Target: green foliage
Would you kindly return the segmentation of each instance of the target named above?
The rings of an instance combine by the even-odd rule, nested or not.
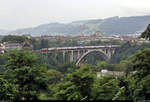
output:
[[[72,40],[70,41],[66,41],[63,43],[61,43],[61,46],[79,46],[79,45],[77,41],[78,40]]]
[[[113,54],[113,55],[110,62],[113,63],[120,63],[120,61],[125,60],[130,60],[133,55],[139,50],[142,50],[146,48],[150,48],[150,44],[143,43],[142,45],[132,44],[129,42],[126,43],[121,46],[121,47],[116,49],[115,54]]]
[[[147,28],[141,35],[141,37],[147,39],[145,40],[150,40],[150,23]]]
[[[134,89],[133,98],[136,100],[150,100],[150,75],[147,75],[147,76],[143,78],[140,82],[137,83],[137,86],[135,90]]]
[[[22,43],[28,39],[27,37],[23,36],[9,35],[7,36],[5,36],[2,40],[2,42],[6,42],[15,43]]]
[[[120,79],[119,78],[120,82],[119,86],[121,87],[124,87],[125,89],[123,90],[122,88],[122,91],[120,90],[114,99],[119,100],[124,98],[128,100],[146,100],[150,99],[149,86],[150,85],[149,82],[150,82],[149,79],[150,79],[149,72],[150,74],[149,67],[149,60],[150,54],[149,56],[150,50],[150,49],[146,49],[139,51],[133,56],[132,61],[132,69],[136,71],[137,72],[129,74],[126,78]]]
[[[34,45],[33,46],[33,50],[39,50],[41,46],[39,45],[41,45],[41,41],[34,38],[31,38],[30,40],[30,44]]]
[[[97,41],[91,41],[85,44],[87,46],[93,46],[106,45],[119,45],[122,44],[118,41],[113,40],[111,41],[105,41],[97,40],[99,41],[95,40]]]
[[[2,42],[14,43],[18,43],[23,44],[24,47],[28,47],[34,50],[39,50],[41,48],[45,48],[50,47],[48,41],[49,40],[42,39],[38,39],[40,40],[33,38],[28,38],[25,36],[21,36],[11,35],[7,35],[9,36],[4,36],[4,39],[3,37]]]
[[[72,82],[68,81],[66,82],[65,82],[58,84],[57,88],[58,86],[58,89],[55,95],[57,99],[62,100],[79,100],[81,97],[80,93],[76,91],[76,89],[75,85],[72,84]]]
[[[58,61],[56,58],[56,55],[54,54],[51,55],[47,54],[42,54],[38,53],[36,54],[37,56],[38,64],[40,64],[48,68],[49,69],[56,69],[56,67],[61,63],[59,62]]]
[[[132,69],[133,66],[131,61],[129,60],[122,60],[121,62],[117,64],[113,64],[113,70],[115,71],[124,72],[127,76],[132,70],[133,72],[133,67]]]
[[[0,78],[0,94],[1,92],[0,96],[0,100],[14,100],[17,94],[17,91],[15,87],[11,84],[7,82],[8,81],[2,78]]]
[[[66,64],[62,64],[58,65],[56,69],[62,73],[72,72],[76,69],[78,68],[74,65],[76,64],[70,63],[64,63]],[[70,71],[70,69],[71,69],[71,70]]]
[[[150,60],[150,49],[148,48],[143,50],[142,50],[136,53],[134,57],[132,58],[133,68],[135,71],[138,71],[132,76],[135,77],[137,82],[141,81],[143,78],[150,74],[150,62],[149,64]]]
[[[118,85],[119,81],[113,77],[111,76],[105,76],[103,77],[99,80],[97,84],[98,84],[95,90],[96,90],[95,95],[94,95],[96,100],[112,100],[114,96],[115,96],[119,89]]]
[[[36,60],[37,62],[36,56],[31,52],[27,50],[23,50],[17,51],[19,50],[12,50],[14,51],[10,51],[8,55],[8,63],[7,65],[9,69],[5,72],[4,72],[2,76],[9,81],[12,85],[16,86],[18,93],[16,99],[18,100],[25,99],[27,100],[38,99],[38,97],[41,91],[46,91],[48,86],[48,79],[46,73],[47,69],[36,65]]]
[[[36,65],[37,58],[35,54],[34,54],[30,51],[26,50],[28,49],[24,49],[22,50],[18,51],[20,50],[15,50],[9,51],[8,55],[7,56],[8,61],[7,66],[7,67],[12,69],[21,68],[27,66],[31,67]]]
[[[48,83],[46,74],[44,73],[46,73],[46,69],[42,68],[34,67],[24,67],[22,68],[18,68],[14,70],[13,71],[13,77],[12,75],[13,80],[15,80],[14,84],[18,85],[17,86],[18,91],[19,90],[18,98],[21,99],[23,96],[26,99],[37,99],[37,97],[40,91],[42,90],[46,90],[47,88],[47,83]]]
[[[100,72],[102,69],[108,69],[108,63],[104,61],[100,61],[102,62],[97,62],[96,66],[97,70],[95,70]]]
[[[5,66],[6,62],[7,64],[7,59],[5,55],[4,54],[0,54],[0,72],[3,72],[7,70],[7,68]]]
[[[127,76],[121,76],[117,78],[117,79],[119,83],[118,84],[119,88],[117,93],[116,94],[113,98],[112,100],[132,100],[132,93],[134,89],[133,86],[135,86],[134,82],[134,78],[130,76],[126,77]]]
[[[150,77],[149,75],[150,73],[149,67],[150,69],[150,63],[149,65],[150,59],[150,49],[148,48],[143,50],[142,50],[136,53],[133,58],[132,60],[133,64],[133,69],[137,71],[137,72],[133,74],[128,78],[130,78],[129,83],[130,81],[129,85],[130,95],[132,99],[137,100],[148,100],[150,99],[149,95],[150,97],[150,91],[149,87],[150,83],[149,84],[150,80],[149,81]],[[131,79],[132,77],[132,81]]]
[[[125,88],[123,87],[121,87],[118,92],[112,100],[126,100],[126,96],[124,95],[125,91]]]
[[[97,62],[96,67],[94,67],[94,71],[96,72],[100,72],[103,68],[104,69],[111,71],[116,71],[123,72],[127,74],[129,74],[129,71],[130,73],[133,69],[132,70],[132,65],[131,61],[125,60],[121,61],[120,63],[116,64],[112,64],[108,63],[105,61],[101,61]]]
[[[42,39],[41,42],[41,48],[48,48],[49,47],[48,40],[46,40]]]
[[[61,81],[62,76],[63,77],[62,73],[53,69],[51,69],[46,72],[46,76],[48,76],[48,84],[56,84]]]
[[[71,74],[67,74],[65,80],[65,82],[64,82],[60,84],[59,83],[58,89],[59,87],[57,94],[56,92],[56,97],[60,99],[71,100],[79,100],[90,99],[92,98],[91,93],[94,81],[95,80],[93,75],[92,72],[88,66],[86,66],[82,67],[83,68],[77,70]]]
[[[105,62],[103,56],[96,54],[98,53],[93,53],[93,57],[89,56],[85,56],[91,60],[86,60],[87,63],[93,64],[94,65],[84,64],[80,67],[76,67],[73,63],[67,63],[67,59],[64,60],[62,57],[62,53],[58,53],[58,57],[56,54],[49,55],[51,54],[39,55],[41,54],[34,54],[30,51],[26,49],[20,50],[21,51],[15,50],[11,51],[5,56],[0,54],[0,72],[1,70],[0,77],[0,99],[21,100],[25,99],[26,100],[37,100],[35,99],[44,100],[150,100],[150,87],[149,89],[150,82],[150,69],[149,71],[150,66],[149,61],[150,63],[150,49],[144,49],[150,46],[149,44],[144,44],[140,46],[135,44],[127,43],[118,48],[110,63]],[[45,47],[54,46],[72,46],[70,45],[76,46],[77,42],[73,41],[69,44],[70,41],[61,43],[59,40],[56,44],[50,43],[48,44],[47,40],[40,40],[30,39],[29,42],[34,42],[34,49],[37,49]],[[112,71],[119,71],[127,73],[125,76],[116,76],[116,77],[109,75],[102,76],[99,78],[97,78],[95,73],[102,70],[102,69],[106,69]],[[100,43],[105,43],[103,42],[91,42],[96,45]],[[137,50],[141,50],[133,56],[129,57],[129,56],[134,54]],[[137,71],[133,74],[132,71]],[[40,67],[44,65],[46,67]],[[99,61],[95,61],[98,59]]]
[[[4,54],[0,54],[0,65],[2,65],[6,63],[7,62],[6,57]]]
[[[91,68],[86,66],[87,67],[84,67],[79,70],[78,70],[72,74],[72,80],[71,80],[76,87],[78,91],[79,91],[83,98],[86,97],[87,97],[88,100],[91,96],[90,93],[91,95],[91,91],[93,86],[92,86],[94,82],[94,77],[92,73]]]
[[[91,41],[85,45],[92,46],[90,45],[94,46],[95,45],[96,46],[103,43],[101,40],[97,40],[99,41]]]
[[[135,56],[132,61],[133,61],[134,64],[133,65],[134,70],[138,70],[139,71],[145,70],[145,71],[148,75],[150,71],[149,72],[150,68],[150,62],[149,64],[150,60],[150,48],[148,48],[143,50],[142,50],[136,53]],[[144,72],[143,74],[145,74]]]
[[[86,63],[94,65],[96,65],[96,62],[99,61],[107,61],[108,60],[106,56],[102,53],[98,51],[94,52],[92,52],[85,56],[81,61],[81,63]]]

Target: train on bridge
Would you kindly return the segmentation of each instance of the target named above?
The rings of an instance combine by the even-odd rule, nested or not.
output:
[[[50,53],[54,53],[55,51],[58,52],[62,52],[63,56],[63,60],[65,58],[66,54],[70,56],[70,62],[74,62],[73,61],[77,64],[75,65],[79,65],[79,64],[83,58],[87,55],[92,52],[99,52],[105,55],[108,60],[110,60],[112,55],[114,54],[116,48],[120,47],[120,45],[106,45],[104,46],[83,46],[67,47],[58,47],[48,48],[44,48],[40,50],[42,53],[47,53],[45,54]]]
[[[60,50],[69,50],[82,49],[93,49],[106,48],[115,48],[121,46],[119,45],[108,45],[104,46],[82,46],[68,47],[60,47],[46,48],[40,49],[40,51],[47,51]]]

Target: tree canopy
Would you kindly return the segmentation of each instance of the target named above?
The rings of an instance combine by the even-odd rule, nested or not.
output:
[[[150,23],[147,28],[141,35],[141,37],[147,39],[145,40],[150,40]]]

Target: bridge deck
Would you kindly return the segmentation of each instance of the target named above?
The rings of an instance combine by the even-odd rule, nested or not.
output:
[[[59,50],[70,50],[83,49],[93,49],[106,48],[116,48],[121,46],[119,45],[109,45],[105,46],[82,46],[68,47],[58,47],[48,48],[48,51]]]

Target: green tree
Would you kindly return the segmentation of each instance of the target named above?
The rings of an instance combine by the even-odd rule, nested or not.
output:
[[[27,40],[28,40],[28,38],[24,36],[20,36],[12,35],[7,35],[9,36],[5,36],[2,40],[2,42],[6,42],[15,43],[22,43]]]
[[[67,82],[62,82],[58,84],[57,85],[58,88],[55,94],[56,99],[59,100],[80,100],[82,97],[78,91],[76,90],[76,86],[74,85],[73,84],[71,81],[65,81]]]
[[[150,79],[149,81],[150,77],[149,75],[150,73],[150,62],[149,64],[150,60],[150,49],[148,48],[143,50],[142,50],[136,53],[132,60],[133,66],[133,68],[136,72],[137,70],[137,72],[131,75],[132,76],[130,77],[135,79],[131,81],[133,82],[130,81],[129,88],[131,91],[130,90],[133,99],[136,100],[146,100],[150,99],[150,92],[149,85]]]
[[[42,39],[41,42],[41,48],[48,48],[49,47],[48,40]]]
[[[113,70],[123,72],[127,75],[126,76],[133,70],[132,66],[132,62],[129,60],[123,60],[118,64],[113,64],[113,68],[114,66]]]
[[[133,66],[133,70],[136,70],[137,72],[135,75],[138,80],[139,81],[146,76],[150,74],[150,62],[149,64],[150,60],[150,48],[146,48],[148,49],[141,50],[136,53],[132,60]]]
[[[81,68],[70,74],[66,74],[66,77],[65,77],[63,82],[58,85],[58,92],[56,92],[56,97],[60,99],[69,100],[87,100],[92,99],[92,93],[93,85],[95,81],[95,77],[93,73],[92,75],[92,70],[91,70],[92,68],[86,65],[84,66],[81,67]]]
[[[126,95],[124,94],[125,92],[125,87],[121,87],[118,92],[115,96],[115,98],[114,96],[112,100],[126,100]]]
[[[104,61],[100,61],[99,63],[98,61],[96,65],[97,71],[101,71],[103,69],[108,69],[108,63]]]
[[[4,78],[8,80],[11,84],[15,85],[18,91],[17,97],[16,99],[18,100],[25,99],[27,100],[38,99],[38,97],[41,91],[46,91],[48,87],[48,79],[46,73],[47,69],[42,67],[41,66],[36,64],[37,60],[36,55],[35,55],[30,51],[26,50],[22,50],[18,51],[19,50],[14,50],[10,52],[9,51],[8,58],[8,62],[7,66],[10,68],[3,74]]]
[[[92,70],[90,69],[93,69],[87,66],[82,66],[80,70],[78,70],[72,74],[72,80],[71,80],[75,86],[76,86],[78,91],[79,91],[83,98],[87,97],[87,99],[93,98],[91,97],[91,93],[94,81],[94,75],[92,74]]]
[[[150,75],[147,75],[147,76],[143,78],[139,83],[138,81],[135,91],[134,89],[133,98],[136,100],[150,100]]]
[[[118,87],[119,81],[117,79],[112,76],[105,76],[100,79],[99,80],[96,86],[98,87],[95,87],[95,94],[94,95],[96,100],[112,100],[115,96],[117,93],[119,89],[119,85]]]
[[[58,65],[56,69],[62,73],[64,74],[70,72],[71,71],[71,72],[75,70],[76,69],[78,68],[74,65],[76,64],[70,63],[64,63],[66,64],[62,64]],[[71,68],[72,70],[70,70]]]
[[[5,55],[4,54],[0,54],[0,72],[3,72],[7,70],[7,68],[5,66],[6,62],[7,64],[7,59]]]
[[[7,56],[8,62],[6,66],[9,68],[13,69],[25,67],[26,66],[31,67],[37,65],[36,61],[37,63],[37,58],[35,54],[34,54],[30,51],[26,49],[20,50],[21,51],[14,49],[16,50],[9,51],[8,55]]]
[[[135,85],[132,83],[134,83],[133,78],[124,76],[121,76],[117,78],[118,80],[118,84],[119,88],[116,94],[113,98],[113,100],[132,100],[131,96],[132,98],[132,93],[131,95],[133,88],[132,90],[133,87],[131,86]]]
[[[34,45],[33,46],[33,50],[39,50],[40,49],[41,41],[38,39],[33,38],[31,39],[30,40],[30,44]]]
[[[145,40],[150,40],[150,23],[147,28],[141,35],[141,37],[147,39]]]
[[[12,75],[12,80],[15,80],[14,84],[18,85],[17,86],[18,91],[19,91],[18,95],[18,99],[22,99],[23,98],[28,100],[37,99],[40,92],[40,91],[45,90],[47,89],[48,85],[47,77],[46,74],[46,70],[45,68],[31,67],[25,67],[16,69],[13,71],[14,75],[13,77]]]
[[[46,74],[48,77],[48,84],[56,84],[61,81],[62,76],[63,77],[62,73],[57,71],[53,69],[51,69],[47,71]]]
[[[8,81],[2,78],[0,78],[0,100],[14,100],[17,94],[17,91],[15,87],[11,84],[7,82]]]

